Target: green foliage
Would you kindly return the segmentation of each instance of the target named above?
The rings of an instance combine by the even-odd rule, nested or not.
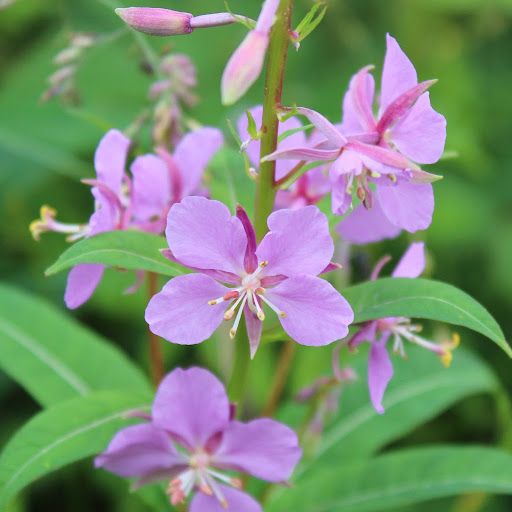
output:
[[[169,247],[165,238],[147,233],[136,231],[113,231],[102,233],[83,240],[73,245],[60,256],[56,263],[46,270],[45,275],[51,275],[74,266],[80,263],[97,263],[124,269],[136,269],[159,273],[173,277],[187,273],[187,270],[162,256],[159,250]]]
[[[471,297],[454,286],[434,280],[399,278],[384,278],[354,286],[343,291],[344,295],[351,305],[355,314],[355,322],[361,322],[381,318],[399,316],[436,320],[466,327],[485,335],[499,345],[512,358],[512,350],[505,340],[500,327],[487,310]]]
[[[129,361],[124,354],[98,335],[87,329],[65,314],[43,300],[6,285],[0,285],[0,367],[20,384],[43,406],[50,406],[64,400],[78,396],[84,396],[94,391],[113,389],[139,393],[149,391],[149,384],[138,368]]]
[[[345,464],[343,459],[332,457],[330,464],[319,467],[304,480],[297,489],[289,490],[284,493],[267,508],[268,512],[276,512],[286,510],[299,510],[303,512],[362,512],[396,510],[399,506],[411,504],[446,496],[452,496],[467,492],[480,491],[495,493],[512,494],[512,456],[492,448],[478,447],[429,447],[404,450],[380,456],[370,460]]]
[[[127,420],[130,414],[137,412],[149,413],[150,409],[151,396],[147,394],[125,393],[118,393],[102,391],[83,397],[78,397],[58,404],[36,415],[14,435],[5,447],[0,457],[0,508],[4,507],[15,494],[34,480],[63,466],[98,453],[105,449],[112,436],[121,428],[129,424]]]

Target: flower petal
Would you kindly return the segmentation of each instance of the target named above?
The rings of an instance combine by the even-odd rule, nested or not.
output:
[[[74,309],[80,306],[89,299],[102,279],[103,273],[106,266],[99,264],[79,264],[72,268],[68,275],[67,283],[64,298],[66,305],[69,309]]]
[[[380,202],[383,213],[394,225],[413,233],[417,231],[426,229],[430,226],[434,209],[434,198],[432,184],[401,183],[396,186],[386,186],[380,187],[374,197]]]
[[[130,169],[133,176],[133,186],[132,201],[133,215],[139,220],[147,221],[154,217],[159,217],[165,214],[170,205],[172,194],[172,185],[169,171],[165,162],[157,156],[152,154],[145,154],[137,157],[131,165]]]
[[[181,202],[172,206],[167,219],[166,237],[173,253],[185,266],[207,269],[215,269],[240,274],[243,270],[243,264],[247,243],[247,238],[242,224],[236,217],[232,217],[228,208],[219,201],[209,200],[203,197],[185,197]]]
[[[340,154],[340,149],[315,149],[304,147],[297,147],[299,148],[282,149],[278,149],[274,152],[265,156],[261,161],[265,161],[289,159],[324,162],[335,160]]]
[[[266,290],[265,297],[286,314],[286,318],[279,318],[284,329],[294,340],[301,344],[311,346],[323,346],[343,338],[348,334],[348,326],[353,320],[353,312],[349,304],[339,292],[329,283],[323,279],[307,275],[300,275],[288,279],[276,287]]]
[[[109,130],[102,138],[95,152],[94,163],[98,180],[102,182],[106,185],[118,196],[120,195],[122,181],[125,170],[126,160],[128,151],[131,141],[122,133],[118,130]]]
[[[372,109],[375,85],[373,76],[368,73],[374,66],[367,66],[354,75],[350,81],[349,90],[345,96],[343,104],[343,133],[351,134],[363,132],[371,132],[375,131],[376,125]],[[345,130],[351,129],[350,133]]]
[[[400,152],[415,161],[422,164],[429,164],[437,162],[440,158],[444,150],[446,135],[446,118],[434,110],[431,106],[428,92],[421,96],[404,117],[398,121],[394,127],[390,130],[390,139]]]
[[[181,180],[181,197],[191,195],[198,190],[204,171],[206,167],[214,155],[223,145],[224,139],[221,131],[215,128],[209,127],[204,127],[188,133],[182,138],[176,147],[173,156],[179,171]]]
[[[233,421],[223,433],[222,440],[214,456],[214,465],[222,469],[232,470],[250,474],[260,479],[272,482],[281,482],[287,480],[291,475],[302,454],[296,433],[289,427],[277,421],[267,418],[262,418],[246,423]]]
[[[316,128],[319,131],[332,143],[334,147],[339,148],[343,147],[347,142],[347,140],[341,132],[329,121],[321,114],[311,109],[300,107],[296,109],[299,115],[303,115],[308,118],[308,119]]]
[[[244,260],[244,268],[247,273],[251,273],[255,271],[258,265],[257,257],[255,252],[257,247],[257,241],[254,228],[247,214],[247,213],[241,205],[237,204],[236,209],[236,216],[241,222],[247,237],[247,245]]]
[[[250,346],[250,353],[251,359],[254,358],[256,352],[260,342],[263,323],[257,316],[249,307],[247,302],[244,307],[244,313],[247,329]]]
[[[96,468],[101,467],[119,476],[129,478],[146,476],[164,471],[173,471],[187,465],[186,460],[176,449],[169,435],[163,430],[150,423],[127,427],[119,431],[110,442],[105,452],[96,457],[94,463]]]
[[[366,325],[350,339],[349,343],[351,347],[356,347],[362,343],[366,341],[372,343],[375,341],[377,326],[377,321],[371,321]]]
[[[194,367],[188,369],[176,368],[162,380],[157,390],[152,410],[153,424],[171,433],[187,443],[188,447],[193,448],[204,447],[210,438],[228,427],[230,420],[230,404],[224,386],[218,378],[210,372],[202,368]]]
[[[279,149],[287,149],[306,145],[306,139],[305,132],[299,131],[287,137],[279,143]],[[259,168],[261,141],[251,141],[246,150],[247,155],[255,170]],[[276,180],[283,177],[298,163],[295,161],[279,160],[276,164]],[[302,127],[301,122],[294,116],[282,123],[279,123],[278,135],[288,131]],[[249,139],[249,134],[247,130],[248,124],[247,115],[244,113],[239,119],[237,124],[238,132],[241,140],[245,141]],[[259,105],[249,109],[258,129],[262,126],[263,107]]]
[[[173,278],[163,287],[162,291],[153,296],[146,309],[145,318],[151,331],[155,334],[173,343],[186,345],[199,343],[209,338],[222,322],[225,309],[221,304],[209,305],[208,301],[221,297],[230,290],[204,274],[190,274]],[[224,302],[226,306],[230,303]]]
[[[279,274],[290,276],[303,273],[317,275],[324,269],[331,260],[334,250],[334,245],[329,229],[327,217],[315,206],[307,206],[297,210],[280,210],[272,213],[267,221],[270,232],[265,235],[256,252],[260,262],[269,261],[263,272],[265,276],[271,276]]]
[[[386,37],[387,48],[383,67],[381,87],[381,105],[379,111],[379,118],[389,105],[400,95],[418,83],[416,71],[412,63],[393,37],[387,34]]]
[[[409,247],[398,263],[392,274],[392,277],[400,277],[415,278],[420,276],[425,267],[425,255],[424,242],[414,242]]]
[[[251,496],[244,492],[221,484],[217,484],[227,503],[227,508],[221,504],[219,500],[214,496],[210,496],[200,492],[195,495],[190,503],[189,512],[226,512],[227,509],[230,512],[263,512],[261,505]]]
[[[383,333],[383,335],[379,341],[372,343],[369,356],[368,367],[368,383],[371,402],[375,409],[379,414],[383,414],[385,411],[382,405],[382,399],[387,386],[393,375],[394,371],[386,345],[386,343],[391,333]]]
[[[353,243],[362,245],[375,242],[389,238],[394,238],[400,234],[401,228],[392,223],[384,214],[378,201],[374,200],[373,207],[368,211],[361,203],[341,221],[336,228],[336,231],[346,240]],[[373,194],[375,199],[377,194]]]

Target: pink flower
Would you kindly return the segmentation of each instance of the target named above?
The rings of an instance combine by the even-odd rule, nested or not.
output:
[[[37,240],[43,231],[54,231],[71,234],[70,240],[91,236],[108,231],[134,229],[157,234],[163,232],[168,210],[173,203],[179,201],[186,195],[197,193],[204,168],[223,142],[222,132],[213,128],[203,128],[185,135],[171,156],[166,150],[159,150],[161,157],[149,153],[138,157],[131,164],[132,179],[125,170],[130,140],[117,130],[111,130],[104,135],[95,152],[94,163],[97,176],[96,180],[83,180],[94,187],[90,189],[95,199],[95,210],[86,225],[74,225],[59,223],[54,218],[56,211],[46,207],[41,208],[42,219],[31,223],[30,229]],[[64,298],[68,308],[75,309],[88,300],[101,280],[106,266],[99,264],[80,264],[73,267],[69,274]],[[143,277],[143,273],[138,272],[137,284],[128,291],[135,292]]]
[[[125,428],[117,433],[111,441],[106,451],[95,458],[95,465],[122,477],[136,478],[135,488],[165,479],[169,480],[168,494],[173,505],[183,502],[191,493],[196,492],[189,505],[189,512],[219,512],[224,509],[248,512],[263,512],[260,504],[249,495],[241,491],[242,482],[224,472],[229,471],[245,473],[270,482],[282,482],[289,478],[302,453],[295,432],[285,425],[271,419],[263,418],[244,423],[233,419],[231,406],[223,385],[212,373],[194,366],[186,370],[177,368],[164,378],[157,390],[149,422]]]
[[[420,330],[420,326],[412,325],[409,318],[400,317],[396,318],[385,318],[369,322],[356,334],[349,340],[349,347],[355,347],[365,341],[371,342],[371,346],[368,363],[368,384],[372,405],[379,414],[384,414],[382,403],[383,396],[387,386],[393,375],[393,367],[387,349],[387,343],[392,335],[394,340],[393,349],[394,353],[400,354],[405,358],[405,351],[403,339],[416,344],[433,352],[438,355],[445,366],[449,366],[452,358],[451,351],[459,344],[459,338],[455,334],[451,342],[437,344],[429,341],[415,334]],[[424,242],[412,243],[397,265],[391,277],[417,278],[425,268]],[[379,262],[373,272],[372,279],[377,279],[381,269],[389,260],[388,256]]]
[[[276,312],[285,331],[300,344],[315,346],[326,345],[346,336],[353,314],[349,304],[328,282],[315,276],[337,267],[330,263],[334,248],[326,216],[313,205],[295,211],[280,210],[271,214],[268,219],[269,232],[257,246],[253,227],[243,209],[238,207],[236,216],[232,217],[227,207],[220,202],[198,197],[188,197],[171,208],[168,216],[166,234],[170,249],[166,256],[199,273],[175,277],[165,285],[162,291],[152,298],[146,310],[146,319],[152,332],[174,343],[183,344],[196,344],[208,339],[224,320],[228,321],[235,318],[230,334],[233,339],[244,311],[253,357],[257,349],[265,316],[263,305]],[[220,283],[232,285],[227,287]]]

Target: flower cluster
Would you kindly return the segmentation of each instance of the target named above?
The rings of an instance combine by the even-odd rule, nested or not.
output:
[[[295,432],[285,425],[271,419],[263,418],[244,423],[233,419],[233,411],[223,385],[214,375],[203,369],[194,367],[186,370],[177,368],[164,378],[157,390],[152,409],[152,413],[145,423],[127,427],[116,434],[105,451],[95,459],[95,465],[123,477],[136,479],[135,488],[165,479],[169,481],[168,492],[173,505],[183,502],[191,493],[195,492],[189,507],[189,512],[219,512],[224,509],[248,512],[263,512],[259,503],[241,490],[243,482],[229,473],[245,473],[270,482],[282,483],[289,478],[302,453]]]
[[[94,160],[96,179],[83,181],[93,187],[91,191],[95,201],[95,210],[86,225],[65,224],[55,221],[56,211],[44,205],[41,210],[41,219],[31,223],[30,229],[36,240],[45,230],[69,234],[71,241],[109,231],[134,229],[157,234],[163,232],[167,213],[171,205],[188,195],[200,192],[200,184],[203,172],[210,159],[222,145],[223,137],[220,131],[214,128],[203,128],[189,133],[180,142],[172,155],[163,148],[157,149],[158,155],[150,154],[138,156],[130,165],[131,177],[125,172],[130,140],[118,130],[109,130],[101,140],[96,150]],[[82,263],[73,267],[69,273],[65,295],[66,305],[72,309],[79,307],[89,299],[101,280],[106,266],[99,264]],[[199,156],[196,151],[196,147],[203,147]],[[139,273],[138,283],[144,275]],[[134,291],[136,286],[128,290]]]

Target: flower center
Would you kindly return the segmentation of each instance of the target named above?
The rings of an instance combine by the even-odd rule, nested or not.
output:
[[[238,479],[223,474],[210,468],[211,460],[211,456],[203,451],[199,450],[190,456],[185,455],[188,462],[188,468],[170,481],[166,492],[170,497],[171,504],[174,506],[184,501],[195,487],[200,491],[210,496],[215,496],[223,507],[227,508],[228,504],[217,482],[217,480],[239,489],[242,489],[242,482]]]
[[[267,265],[269,261],[262,261],[251,275],[249,274],[242,278],[241,286],[233,289],[219,298],[208,301],[208,304],[213,306],[225,301],[233,300],[232,304],[226,311],[224,315],[224,320],[229,321],[234,317],[236,311],[236,316],[233,326],[230,330],[230,338],[234,339],[238,328],[245,305],[247,304],[249,308],[261,321],[265,321],[265,315],[262,308],[262,302],[264,302],[283,319],[287,315],[282,311],[268,299],[264,297],[265,289],[261,285],[261,278],[260,273]]]

